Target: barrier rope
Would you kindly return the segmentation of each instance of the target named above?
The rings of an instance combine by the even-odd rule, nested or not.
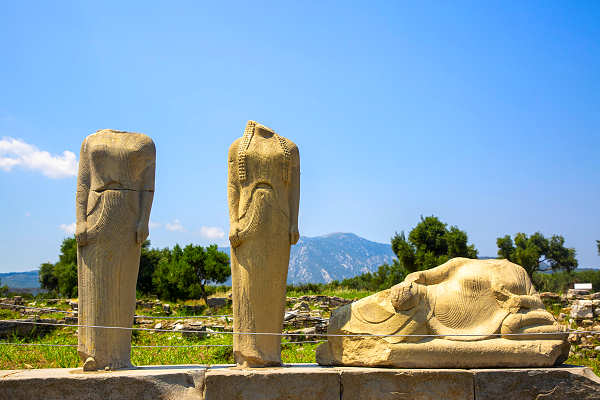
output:
[[[501,337],[512,336],[547,336],[551,335],[564,336],[570,334],[600,334],[600,331],[587,331],[567,330],[560,332],[541,332],[519,333],[502,333],[482,334],[473,333],[469,334],[465,333],[445,334],[338,334],[322,333],[262,332],[210,331],[187,330],[183,329],[179,330],[148,328],[93,325],[69,324],[64,324],[35,321],[9,320],[0,320],[0,322],[10,323],[33,324],[35,325],[92,328],[105,329],[115,329],[135,331],[145,331],[179,333],[188,333],[212,335],[255,335],[278,336],[303,336],[326,337],[416,337],[425,338],[448,337],[477,337],[482,336],[486,337],[495,336]]]
[[[232,347],[232,344],[212,344],[210,345],[132,345],[131,348],[182,348],[205,347]],[[40,343],[26,343],[4,342],[0,342],[0,345],[25,346],[35,346],[58,347],[77,347],[77,344],[62,344]],[[318,343],[325,342],[325,340],[318,341],[311,341],[289,342],[281,343],[281,345],[301,344],[310,343]]]
[[[157,316],[139,315],[135,315],[134,318],[160,319],[188,319],[207,318],[234,317],[231,315],[210,315],[188,316]],[[78,313],[78,311],[70,310],[63,310],[51,308],[47,308],[31,306],[26,306],[7,303],[0,303],[0,305],[27,309],[31,309],[43,311],[73,314]]]

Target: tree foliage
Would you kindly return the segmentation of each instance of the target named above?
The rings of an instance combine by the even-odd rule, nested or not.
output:
[[[535,272],[547,270],[572,272],[578,266],[575,249],[565,247],[565,241],[563,237],[559,235],[554,235],[550,238],[546,238],[542,233],[537,232],[529,236],[523,233],[518,233],[514,235],[514,239],[509,235],[497,238],[498,254],[499,258],[505,258],[524,267],[531,277]]]
[[[182,249],[178,244],[174,247],[169,256],[161,259],[153,275],[153,282],[159,297],[172,300],[202,297],[205,301],[208,297],[207,284],[212,283],[224,283],[231,274],[228,255],[218,250],[217,245],[212,245],[205,248],[191,244]]]
[[[397,263],[392,265],[384,264],[378,267],[378,270],[372,273],[368,272],[351,278],[343,279],[339,286],[346,288],[358,290],[381,291],[389,288],[403,281],[408,272]]]
[[[391,238],[392,248],[398,259],[400,266],[410,272],[429,269],[442,264],[452,258],[457,257],[477,258],[478,253],[474,246],[468,244],[468,237],[465,231],[460,230],[456,225],[448,227],[435,216],[424,217],[411,231],[407,239],[403,231]]]
[[[182,249],[178,244],[173,248],[155,249],[150,247],[150,241],[145,241],[141,249],[139,270],[136,289],[140,294],[149,295],[157,295],[161,298],[169,300],[202,298],[206,300],[210,292],[208,285],[212,283],[224,283],[231,274],[228,255],[218,250],[217,245],[212,245],[205,248],[191,244]],[[39,279],[42,288],[58,295],[68,297],[77,297],[77,244],[73,236],[64,240],[61,245],[58,263],[44,263],[40,266]]]
[[[46,290],[50,292],[56,293],[58,288],[58,280],[54,272],[54,264],[47,262],[40,265],[40,267],[38,275],[41,288]]]
[[[74,236],[63,240],[60,247],[59,261],[54,264],[48,262],[41,264],[40,268],[39,277],[41,288],[65,297],[77,297],[77,244]]]
[[[0,282],[0,297],[4,297],[8,296],[9,293],[9,289],[7,285],[2,286],[1,279]]]
[[[151,242],[147,239],[142,245],[140,259],[140,263],[136,288],[139,293],[145,295],[153,294],[156,292],[153,281],[153,276],[157,267],[162,259],[168,259],[170,252],[169,248],[161,249],[155,249],[151,248]]]

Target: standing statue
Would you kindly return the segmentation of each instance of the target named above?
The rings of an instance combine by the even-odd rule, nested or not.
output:
[[[329,339],[317,349],[317,362],[322,365],[336,365],[408,368],[474,368],[497,367],[547,367],[562,363],[569,354],[569,343],[564,329],[545,308],[526,271],[520,266],[505,260],[483,260],[455,258],[435,268],[409,274],[402,283],[337,309],[332,314],[328,328]]]
[[[148,235],[148,225],[154,192],[155,170],[155,145],[149,137],[143,134],[109,130],[101,130],[85,138],[81,148],[76,198],[76,238],[78,245],[78,269],[79,325],[112,326],[131,328],[135,311],[136,299],[136,287],[141,247]],[[80,327],[78,335],[78,352],[84,364],[84,370],[113,369],[131,367],[131,330]]]
[[[230,232],[234,331],[243,332],[281,333],[286,301],[285,297],[290,247],[299,240],[298,221],[300,172],[299,167],[299,153],[296,144],[255,121],[249,121],[242,136],[231,145],[228,155],[228,197],[230,220]],[[273,335],[234,335],[233,349],[236,362],[240,367],[260,367],[281,365],[281,337]]]

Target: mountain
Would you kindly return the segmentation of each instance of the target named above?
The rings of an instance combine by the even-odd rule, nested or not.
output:
[[[370,241],[351,233],[334,233],[317,237],[301,237],[296,245],[292,246],[288,276],[288,283],[325,283],[335,280],[341,280],[368,272],[373,272],[381,265],[385,263],[391,264],[395,257],[390,245]]]
[[[24,272],[4,273],[0,273],[0,287],[5,285],[11,288],[39,288],[40,284],[38,278],[38,270]]]
[[[351,233],[334,233],[316,237],[301,237],[296,245],[291,247],[288,280],[288,284],[311,283],[325,283],[335,280],[341,280],[365,273],[374,271],[381,265],[385,263],[391,264],[395,256],[390,245],[370,241]],[[230,255],[230,247],[224,247],[218,249]],[[230,279],[225,284],[230,285]]]
[[[325,283],[335,280],[341,280],[367,272],[375,271],[380,265],[386,263],[391,264],[395,257],[390,245],[370,241],[351,233],[334,233],[317,237],[301,237],[298,243],[291,247],[290,260],[288,276],[288,283]],[[6,285],[12,288],[39,288],[38,271],[19,273],[8,273],[0,274],[1,285]],[[229,246],[218,249],[230,254]],[[230,279],[226,284],[230,284]]]

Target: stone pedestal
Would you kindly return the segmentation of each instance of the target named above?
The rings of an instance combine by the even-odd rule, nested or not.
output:
[[[51,400],[78,400],[82,399],[103,400],[139,399],[190,400],[313,400],[403,400],[479,400],[508,399],[583,400],[600,399],[600,380],[589,368],[572,366],[533,369],[400,369],[337,367],[321,367],[311,364],[295,364],[280,368],[238,369],[227,366],[150,366],[127,370],[100,372],[84,372],[80,369],[57,369],[0,371],[0,400],[44,399]]]

